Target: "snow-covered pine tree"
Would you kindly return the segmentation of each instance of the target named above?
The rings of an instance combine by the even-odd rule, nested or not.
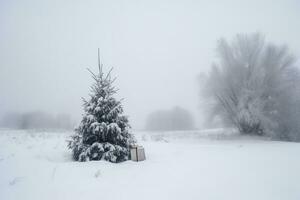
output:
[[[77,161],[104,160],[116,163],[128,160],[130,156],[130,147],[135,144],[135,140],[132,134],[129,133],[130,124],[129,125],[127,116],[123,115],[123,109],[120,101],[117,100],[113,97],[117,90],[112,85],[115,79],[112,79],[110,74],[112,70],[112,68],[106,76],[102,70],[102,65],[100,61],[99,49],[98,52],[98,60],[99,74],[95,74],[90,70],[88,69],[95,81],[91,88],[90,100],[83,99],[84,113],[83,118],[79,126],[75,129],[75,133],[69,142],[68,146],[73,152],[73,158]]]

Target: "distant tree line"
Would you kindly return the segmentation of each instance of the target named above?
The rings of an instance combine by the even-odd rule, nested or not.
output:
[[[0,126],[5,128],[24,129],[73,129],[74,124],[72,121],[70,116],[66,114],[59,114],[55,116],[52,115],[44,112],[38,111],[34,112],[28,112],[24,113],[10,112],[4,115],[1,120],[0,122]]]
[[[192,114],[188,111],[182,108],[177,106],[172,109],[168,110],[159,110],[154,112],[150,114],[149,115],[146,121],[146,129],[149,130],[188,130],[195,129],[194,120]]]

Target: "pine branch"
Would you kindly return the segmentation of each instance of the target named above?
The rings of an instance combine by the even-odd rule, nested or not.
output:
[[[107,78],[110,77],[110,75],[113,69],[113,66],[109,71],[107,75],[106,76],[105,80],[109,79]]]
[[[92,78],[98,83],[99,81],[98,77],[88,68],[86,69],[92,74]]]
[[[115,82],[117,78],[115,77],[112,81],[111,79],[111,83],[114,83]]]

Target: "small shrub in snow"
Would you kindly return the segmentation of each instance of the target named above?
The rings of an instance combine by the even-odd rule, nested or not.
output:
[[[123,109],[120,101],[116,100],[113,96],[116,92],[116,90],[112,85],[115,79],[111,79],[110,72],[106,76],[102,71],[102,66],[99,60],[99,74],[95,74],[90,71],[95,82],[91,88],[90,100],[84,100],[84,113],[83,118],[79,126],[75,129],[75,133],[69,142],[68,146],[73,152],[73,156],[75,160],[80,161],[101,160],[105,160],[116,163],[128,160],[130,155],[130,148],[135,142],[134,137],[129,132],[130,126],[128,122],[128,118],[123,114]]]

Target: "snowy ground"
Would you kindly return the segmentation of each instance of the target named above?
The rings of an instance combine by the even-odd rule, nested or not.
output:
[[[149,199],[153,200],[162,199],[215,199],[242,200],[246,199],[253,200],[274,200],[279,199],[300,200],[300,143],[277,142],[259,138],[236,136],[222,130],[188,132],[185,137],[182,132],[154,133],[136,132],[137,137],[146,150],[147,160],[139,163],[130,161],[119,164],[114,164],[102,161],[82,163],[71,161],[71,154],[66,147],[65,140],[70,133],[56,132],[33,132],[0,130],[0,200],[18,199],[23,200],[59,199],[64,200],[73,199],[114,199],[118,200],[127,199],[133,200]]]

